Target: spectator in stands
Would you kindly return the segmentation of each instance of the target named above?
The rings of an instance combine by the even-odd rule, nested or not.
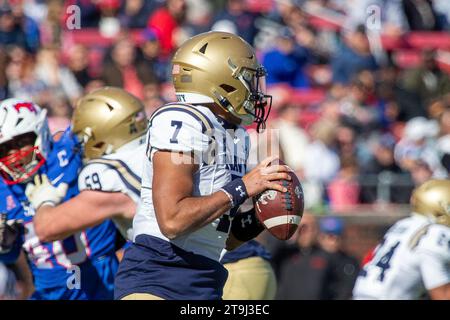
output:
[[[150,117],[156,109],[168,102],[166,101],[165,101],[161,95],[161,87],[160,83],[156,82],[152,83],[147,83],[144,87],[144,94],[143,101],[145,108],[146,115]]]
[[[309,143],[309,138],[306,132],[298,124],[301,113],[301,109],[299,105],[289,103],[285,103],[278,108],[278,118],[271,123],[271,126],[279,130],[279,142],[284,154],[284,161],[295,171],[303,171],[303,162],[307,147]]]
[[[39,79],[35,73],[36,63],[34,56],[28,53],[22,47],[14,47],[9,50],[9,61],[6,70],[6,74],[8,81],[8,92],[10,97],[33,101],[39,105],[43,105],[48,102],[49,94],[49,89],[43,80]]]
[[[161,46],[161,53],[165,58],[169,57],[177,46],[177,34],[180,30],[179,29],[185,20],[186,8],[186,4],[185,0],[167,0],[164,6],[154,11],[148,21],[147,26],[156,30]]]
[[[349,83],[357,73],[363,70],[369,70],[373,71],[377,69],[378,66],[371,52],[369,43],[364,26],[360,26],[354,31],[350,32],[344,36],[344,40],[341,46],[332,58],[333,81],[345,84]]]
[[[326,295],[335,300],[349,300],[352,296],[352,292],[359,270],[359,264],[356,258],[349,255],[343,251],[343,238],[345,226],[343,220],[338,217],[325,217],[320,220],[320,232],[318,236],[318,241],[321,248],[327,252],[328,252],[331,258],[333,267],[333,278],[331,283],[327,287],[330,292]]]
[[[61,23],[61,17],[64,17],[64,12],[65,7],[63,2],[58,0],[51,0],[47,2],[46,15],[44,20],[40,22],[41,46],[47,46],[60,44],[62,39],[61,38],[62,27],[65,25]]]
[[[329,294],[328,286],[333,278],[333,265],[329,254],[317,244],[318,228],[316,219],[312,214],[305,213],[302,219],[297,235],[297,240],[295,244],[288,248],[284,248],[283,252],[276,253],[273,257],[274,262],[280,263],[279,272],[278,290],[276,298],[282,300],[312,300],[333,299]]]
[[[75,5],[80,8],[80,16],[81,28],[98,28],[101,15],[99,4],[100,0],[90,1],[92,0],[65,0],[66,8],[72,5]],[[67,9],[63,11],[67,13]]]
[[[88,82],[84,88],[84,94],[88,94],[93,91],[101,88],[105,86],[106,85],[104,81],[102,79],[98,78],[94,78],[89,82]]]
[[[228,21],[232,23],[235,27],[237,34],[241,36],[245,40],[249,43],[253,44],[256,33],[256,28],[254,24],[255,15],[247,11],[245,1],[239,0],[227,0],[225,9],[217,14],[214,20],[214,24],[219,23],[223,21]]]
[[[48,121],[50,132],[53,134],[59,131],[63,131],[70,125],[70,121],[72,113],[72,108],[69,102],[61,96],[53,95],[48,105]]]
[[[433,0],[402,0],[402,8],[407,20],[409,27],[410,31],[431,31],[442,30],[442,25],[437,14],[433,7]]]
[[[447,170],[448,176],[450,176],[450,107],[446,107],[448,108],[441,114],[439,121],[440,127],[440,135],[437,141],[437,146],[441,161],[442,166]]]
[[[323,185],[331,181],[336,175],[339,169],[340,165],[339,157],[336,151],[336,136],[337,124],[324,120],[320,120],[313,125],[311,131],[312,141],[306,149],[304,157],[304,165],[305,179],[316,182]],[[319,167],[317,164],[317,159],[321,159]]]
[[[140,98],[143,98],[143,87],[145,82],[145,79],[148,75],[146,71],[138,68],[135,63],[136,61],[136,49],[133,43],[130,39],[123,37],[118,40],[114,45],[110,53],[107,57],[103,68],[102,79],[106,85],[120,87],[122,87],[129,92]]]
[[[354,157],[359,165],[364,165],[369,162],[372,156],[370,151],[366,145],[365,141],[358,136],[354,128],[350,125],[342,123],[337,127],[336,135],[337,151],[341,159],[349,159]]]
[[[336,177],[328,184],[327,191],[330,209],[334,212],[341,212],[359,203],[360,187],[358,180],[359,167],[356,158],[350,155],[348,155],[340,158],[341,165]]]
[[[215,29],[211,25],[214,17],[213,14],[213,2],[206,0],[186,0],[187,5],[186,18],[186,23],[183,28],[188,36],[190,37],[200,33],[206,32]],[[223,20],[223,21],[233,23],[227,20]]]
[[[40,49],[37,55],[35,71],[37,79],[41,80],[51,91],[53,96],[59,94],[70,101],[74,105],[76,101],[82,94],[82,88],[78,83],[72,72],[66,67],[60,63],[60,52],[58,47],[47,47]]]
[[[12,10],[10,6],[6,4],[2,4],[0,7],[0,46],[5,46],[14,45],[29,49],[27,41],[27,36],[24,29],[22,25],[16,23]]]
[[[170,71],[170,64],[168,60],[161,56],[160,52],[161,48],[159,40],[156,31],[150,28],[146,28],[142,33],[143,42],[140,46],[139,51],[137,62],[137,68],[140,69],[146,70],[147,76],[150,80],[144,81],[147,83],[152,83],[156,81],[160,82],[164,82],[168,80],[169,75]]]
[[[288,18],[290,14],[295,7],[295,4],[293,0],[283,0],[279,1],[274,1],[274,5],[272,10],[268,13],[267,17],[273,21],[276,22],[281,25],[286,25],[287,23]]]
[[[9,1],[11,8],[12,13],[16,24],[21,27],[24,32],[26,41],[26,48],[31,52],[35,53],[40,45],[40,36],[39,25],[32,18],[25,14],[24,9],[24,0],[16,0],[14,1]]]
[[[436,56],[436,52],[432,50],[424,50],[422,53],[422,61],[419,67],[410,70],[406,70],[401,77],[401,83],[404,89],[415,99],[420,102],[421,114],[426,115],[425,106],[434,98],[442,96],[450,92],[450,77],[438,67],[435,60]]]
[[[397,163],[402,169],[411,172],[414,181],[418,183],[424,180],[427,175],[437,178],[446,178],[447,174],[441,163],[439,155],[438,147],[436,143],[436,137],[439,132],[438,124],[434,121],[419,117],[411,120],[406,124],[403,137],[396,146],[394,152],[394,156]]]
[[[370,100],[370,95],[371,89],[360,79],[358,78],[353,80],[347,88],[347,93],[345,97],[341,99],[339,103],[340,105],[341,119],[350,126],[354,128],[359,134],[363,133],[367,133],[375,129],[378,125],[377,110],[374,102]]]
[[[397,203],[408,203],[411,195],[413,183],[409,174],[401,169],[395,162],[394,157],[394,149],[396,141],[391,134],[386,133],[376,138],[372,145],[373,158],[366,165],[361,168],[361,176],[360,180],[361,186],[361,201],[364,203],[374,203],[378,201]],[[388,190],[383,189],[384,194],[378,194],[380,180],[383,176],[386,179],[391,178],[383,183],[389,183],[384,187]]]
[[[100,12],[99,31],[102,36],[109,37],[113,37],[117,36],[120,32],[122,28],[118,15],[120,7],[121,0],[99,0],[98,5]]]
[[[422,108],[420,99],[417,98],[414,93],[409,92],[405,90],[399,79],[399,75],[401,72],[395,65],[389,64],[391,65],[383,66],[377,73],[377,79],[376,96],[379,100],[380,104],[380,119],[382,126],[386,129],[392,129],[396,121],[407,121],[415,117],[426,116],[425,110]]]
[[[92,80],[89,70],[89,64],[88,49],[84,45],[80,44],[75,44],[68,52],[68,61],[67,66],[73,74],[77,80],[78,84],[84,87]]]
[[[285,264],[292,260],[291,258],[297,255],[299,251],[303,250],[307,253],[310,248],[315,247],[318,233],[318,228],[315,216],[310,211],[305,211],[297,232],[292,238],[284,242],[276,239],[270,236],[268,239],[268,247],[273,249],[271,250],[272,258],[272,262],[271,262],[278,280],[279,280],[282,275],[281,271]]]
[[[6,69],[9,62],[9,58],[7,52],[4,50],[0,49],[0,100],[6,99],[9,95],[8,90],[8,78],[6,73]]]
[[[267,79],[267,84],[284,83],[296,88],[304,88],[309,87],[308,80],[304,70],[309,55],[308,50],[297,45],[295,41],[294,35],[289,28],[281,28],[276,41],[276,46],[265,54],[263,58],[263,64],[267,70],[268,74]]]
[[[345,18],[344,27],[351,30],[355,29],[362,24],[366,24],[370,26],[372,31],[378,32],[382,31],[383,34],[394,36],[399,36],[408,31],[408,24],[402,8],[402,0],[348,0],[342,1],[343,9],[345,13]]]
[[[148,19],[150,15],[156,8],[156,1],[134,0],[126,0],[128,1],[123,1],[120,9],[119,18],[122,26],[126,28],[145,28],[147,24]]]

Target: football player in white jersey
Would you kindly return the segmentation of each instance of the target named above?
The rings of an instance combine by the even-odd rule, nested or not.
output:
[[[134,243],[126,250],[115,280],[115,299],[220,299],[227,276],[226,270],[219,262],[222,250],[249,240],[261,232],[262,228],[253,214],[250,224],[241,220],[249,217],[237,214],[239,206],[247,199],[269,189],[287,192],[285,188],[273,181],[280,179],[289,180],[288,168],[281,165],[269,165],[275,158],[268,158],[246,174],[246,162],[249,151],[249,136],[242,126],[257,122],[260,126],[264,125],[267,112],[266,107],[269,96],[265,95],[263,86],[265,74],[264,68],[258,63],[253,48],[237,35],[221,32],[207,32],[190,38],[178,49],[173,58],[173,80],[178,102],[165,105],[154,112],[150,119],[142,178],[141,201],[133,221]]]
[[[417,299],[423,297],[427,292],[431,299],[450,299],[450,180],[430,180],[417,188],[411,197],[412,215],[399,221],[391,227],[375,250],[372,258],[363,268],[357,279],[353,292],[354,299]]]
[[[47,179],[37,180],[35,187],[29,190],[29,197],[33,206],[38,209],[34,219],[35,230],[40,240],[46,242],[62,239],[76,232],[98,224],[107,219],[112,219],[125,239],[131,239],[132,219],[135,213],[140,196],[140,177],[142,166],[142,160],[139,154],[145,154],[145,135],[147,123],[143,105],[137,98],[120,88],[104,87],[84,96],[79,102],[75,110],[72,121],[73,132],[77,135],[83,149],[83,157],[85,164],[78,177],[79,195],[57,206],[62,197],[50,183]]]

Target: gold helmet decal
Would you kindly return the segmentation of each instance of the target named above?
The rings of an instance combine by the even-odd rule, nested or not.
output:
[[[147,123],[143,105],[139,99],[122,89],[111,87],[105,87],[95,91],[81,98],[76,107],[73,114],[72,123],[73,132],[77,135],[84,148],[84,158],[88,160],[112,153],[125,144],[143,135],[146,131]]]
[[[178,49],[173,58],[172,76],[177,98],[181,102],[205,104],[214,103],[235,117],[240,119],[242,124],[247,125],[255,122],[263,126],[270,111],[271,97],[265,94],[265,70],[256,57],[254,49],[243,39],[231,33],[213,31],[200,34],[189,39]],[[268,111],[265,107],[269,103]]]
[[[432,218],[438,223],[450,226],[450,180],[442,180],[434,179],[426,182],[414,190],[411,199],[412,211]]]

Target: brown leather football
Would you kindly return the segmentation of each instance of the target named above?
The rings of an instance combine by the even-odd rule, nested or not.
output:
[[[304,206],[304,199],[302,186],[298,178],[294,172],[290,170],[289,174],[292,179],[291,181],[283,180],[275,181],[280,184],[281,184],[287,188],[288,192],[284,193],[274,190],[267,190],[254,198],[254,205],[257,218],[272,235],[281,240],[287,240],[295,233],[300,223],[303,214]],[[279,164],[283,165],[284,163],[279,159]]]

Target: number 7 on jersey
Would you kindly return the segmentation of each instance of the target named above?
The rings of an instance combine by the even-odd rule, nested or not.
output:
[[[171,122],[171,126],[176,128],[173,135],[171,139],[170,138],[170,143],[178,143],[178,141],[177,137],[180,130],[182,126],[182,122],[180,121],[174,120]]]

